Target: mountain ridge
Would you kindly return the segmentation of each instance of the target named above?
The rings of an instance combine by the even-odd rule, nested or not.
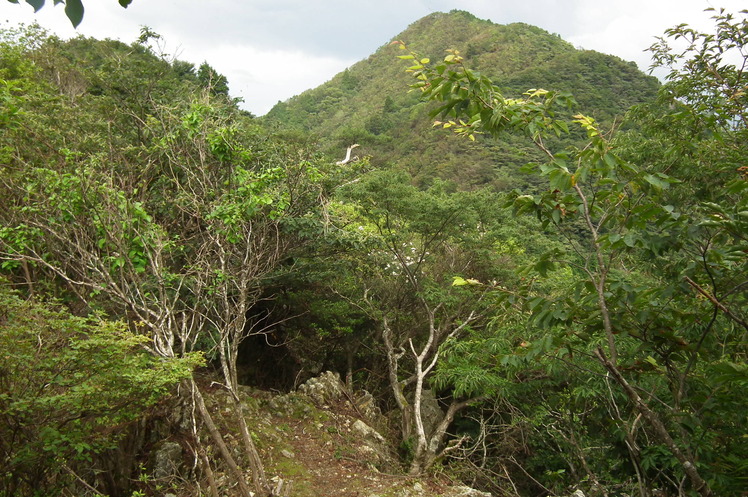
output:
[[[651,99],[659,85],[655,77],[644,75],[634,63],[593,51],[577,49],[558,35],[524,23],[497,24],[463,11],[454,10],[448,13],[432,13],[416,21],[372,54],[334,76],[330,81],[277,104],[263,119],[285,130],[299,133],[307,140],[318,141],[322,150],[332,156],[340,155],[351,143],[359,143],[363,154],[370,155],[375,166],[386,164],[407,168],[416,178],[424,168],[437,167],[436,175],[469,187],[495,182],[496,164],[524,164],[533,153],[520,143],[508,138],[504,145],[511,143],[511,150],[496,154],[497,143],[470,145],[429,129],[431,105],[420,101],[417,92],[409,91],[410,77],[396,56],[402,53],[391,41],[400,41],[419,54],[432,60],[440,60],[448,49],[460,50],[467,65],[489,76],[511,96],[518,96],[531,87],[572,92],[579,104],[579,108],[603,122],[611,122],[633,105]],[[468,178],[458,171],[466,160],[470,164]],[[496,185],[500,188],[517,186],[500,180]],[[499,176],[516,176],[506,171]]]

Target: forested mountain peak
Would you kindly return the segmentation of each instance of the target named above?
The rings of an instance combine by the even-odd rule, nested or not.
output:
[[[496,171],[497,164],[523,165],[528,159],[525,151],[512,146],[497,156],[483,144],[468,144],[438,135],[421,124],[428,123],[430,106],[420,101],[418,92],[408,91],[409,79],[404,66],[396,57],[402,54],[391,42],[400,40],[410,49],[433,61],[441,60],[449,49],[458,50],[466,64],[491,78],[510,95],[518,96],[532,87],[572,92],[581,107],[591,111],[601,120],[610,121],[633,105],[652,98],[658,86],[656,79],[640,72],[634,63],[593,51],[577,49],[557,35],[524,23],[502,25],[480,19],[465,11],[454,10],[448,13],[433,13],[416,21],[370,56],[338,74],[326,83],[276,105],[265,118],[287,129],[294,129],[321,141],[322,147],[332,154],[338,154],[352,143],[362,144],[362,153],[372,155],[374,165],[388,163],[407,167],[415,177],[424,174],[440,176],[466,186],[495,183],[500,187],[515,186],[512,172]],[[462,172],[458,173],[452,157],[459,154]]]

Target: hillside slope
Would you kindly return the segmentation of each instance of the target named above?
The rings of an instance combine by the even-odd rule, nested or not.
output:
[[[430,129],[429,105],[420,101],[418,93],[409,91],[409,76],[404,70],[406,66],[395,57],[402,52],[388,43],[372,55],[335,76],[332,80],[275,106],[264,119],[300,134],[304,139],[318,140],[325,151],[341,158],[347,146],[353,143],[361,144],[360,154],[371,156],[374,166],[390,163],[409,170],[413,176],[426,182],[434,175],[455,181],[467,188],[488,183],[501,188],[517,186],[517,175],[512,169],[529,161],[535,152],[519,141],[509,137],[502,143],[469,143],[440,131]],[[579,104],[578,110],[609,123],[632,105],[652,98],[658,86],[657,80],[640,72],[634,63],[592,51],[578,50],[555,34],[521,23],[502,25],[479,19],[463,10],[446,13],[434,13],[417,21],[395,38],[406,43],[409,48],[433,60],[443,58],[446,49],[457,49],[462,53],[468,66],[479,70],[503,87],[508,95],[518,95],[530,88],[544,88],[572,92]]]

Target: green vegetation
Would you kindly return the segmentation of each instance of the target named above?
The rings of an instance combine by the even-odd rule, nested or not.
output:
[[[277,452],[312,442],[296,418],[310,417],[314,436],[329,441],[349,430],[298,399],[289,404],[282,430],[263,417],[255,427],[244,416],[275,404],[248,397],[243,384],[283,391],[326,369],[342,372],[349,391],[366,388],[390,423],[379,428],[401,452],[402,472],[420,476],[436,468],[497,495],[619,495],[738,496],[746,486],[748,250],[747,107],[743,68],[730,62],[745,45],[748,19],[715,11],[715,34],[700,33],[679,25],[652,47],[655,65],[673,68],[664,86],[617,58],[575,49],[556,36],[523,24],[501,26],[456,11],[425,17],[374,55],[313,90],[278,105],[263,120],[239,110],[225,78],[205,63],[198,67],[159,55],[148,27],[134,44],[78,38],[63,42],[34,27],[0,33],[0,268],[0,495],[162,495],[166,485],[182,494],[284,495],[294,474],[308,483],[316,479],[298,459],[277,459]],[[178,440],[192,470],[166,482],[153,477],[146,450],[167,437]],[[356,142],[360,156],[341,162],[342,152]],[[341,465],[349,458],[348,448],[330,452]],[[675,52],[666,43],[685,38],[686,51]]]
[[[518,168],[530,160],[540,160],[538,153],[524,141],[507,135],[499,142],[480,140],[477,145],[439,133],[426,125],[432,105],[419,99],[417,93],[407,91],[408,85],[407,75],[391,62],[399,54],[396,46],[389,44],[324,84],[276,105],[264,119],[285,129],[295,129],[318,139],[323,150],[334,156],[341,154],[349,144],[360,143],[360,152],[370,157],[375,168],[390,165],[406,171],[422,186],[428,186],[434,177],[451,181],[468,190],[488,186],[506,190],[528,186],[529,178],[519,173]],[[633,105],[653,98],[658,84],[654,78],[645,76],[634,65],[608,55],[576,49],[558,37],[535,27],[520,23],[501,25],[478,19],[466,12],[454,11],[448,14],[434,13],[414,23],[396,38],[431,60],[440,60],[447,49],[456,49],[463,53],[467,63],[489,77],[509,95],[519,96],[529,88],[552,88],[573,93],[582,108],[587,109],[604,122],[610,122]]]
[[[469,68],[456,49],[435,65],[414,52],[404,56],[425,97],[441,103],[436,112],[450,119],[439,124],[471,139],[479,132],[497,136],[511,132],[523,133],[547,158],[533,170],[548,179],[549,189],[535,196],[516,192],[507,197],[516,214],[531,212],[568,241],[564,250],[552,250],[540,257],[534,268],[542,278],[559,266],[569,268],[566,295],[526,295],[525,305],[537,330],[546,330],[527,347],[529,354],[541,352],[571,365],[594,371],[591,358],[611,393],[599,399],[600,405],[609,402],[623,436],[643,494],[653,487],[648,474],[653,450],[667,463],[673,481],[689,482],[692,491],[702,496],[735,494],[744,484],[745,449],[727,433],[744,432],[745,415],[730,401],[717,401],[723,392],[745,389],[746,321],[744,317],[746,273],[744,213],[748,202],[748,184],[737,157],[746,157],[746,119],[740,69],[726,62],[722,55],[744,45],[746,21],[719,12],[717,36],[702,34],[682,26],[669,31],[669,37],[685,37],[692,45],[683,55],[672,57],[664,40],[653,47],[657,62],[675,65],[657,103],[639,110],[639,117],[665,119],[701,132],[691,139],[698,142],[701,173],[720,178],[711,188],[694,192],[689,182],[671,175],[696,167],[687,153],[669,156],[674,166],[668,170],[652,166],[655,157],[640,165],[635,159],[668,141],[671,153],[680,147],[679,133],[662,130],[651,142],[638,135],[636,144],[627,136],[611,139],[591,117],[579,113],[568,119],[565,110],[575,105],[567,94],[531,89],[520,98],[507,98],[493,82]],[[547,138],[568,133],[576,125],[588,135],[586,144],[552,151]],[[606,492],[582,447],[575,447],[587,477],[598,492]],[[658,115],[664,103],[671,108]]]
[[[150,341],[146,336],[129,332],[124,323],[105,320],[98,316],[87,318],[76,317],[55,305],[20,299],[3,281],[0,290],[0,348],[2,356],[0,372],[0,452],[3,467],[0,488],[1,495],[50,495],[60,492],[82,478],[91,478],[91,468],[114,454],[119,440],[127,433],[128,426],[143,415],[161,399],[172,393],[172,387],[190,375],[191,370],[202,362],[198,355],[188,355],[183,358],[158,361],[142,347]]]

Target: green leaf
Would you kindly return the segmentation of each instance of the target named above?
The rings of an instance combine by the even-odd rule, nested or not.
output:
[[[650,174],[646,174],[644,177],[645,180],[653,186],[659,189],[665,189],[669,187],[669,183],[666,181],[654,175]]]
[[[480,285],[481,284],[479,280],[473,279],[465,279],[459,276],[454,276],[452,286],[478,285]]]
[[[26,0],[26,4],[27,3],[33,7],[35,12],[37,12],[44,6],[45,2],[45,0]],[[16,3],[18,2],[13,2]]]
[[[645,360],[646,362],[650,364],[657,369],[661,368],[660,367],[660,366],[654,357],[650,356],[648,356]]]
[[[551,217],[553,220],[555,224],[560,224],[561,220],[561,214],[559,210],[555,209],[551,211]]]
[[[562,169],[553,169],[549,174],[549,184],[552,189],[557,189],[561,191],[566,191],[570,189],[573,185],[573,179],[571,175],[568,170]]]
[[[604,162],[611,168],[615,168],[619,162],[619,161],[618,157],[611,153],[606,153],[603,157]]]
[[[119,0],[119,4],[124,8],[127,8],[132,2],[132,0]]]
[[[564,121],[557,120],[553,122],[553,127],[560,132],[562,132],[566,134],[570,133],[569,132],[568,124]]]
[[[628,247],[633,248],[635,245],[636,240],[636,236],[632,232],[628,232],[624,237],[624,242]]]
[[[65,12],[67,16],[73,25],[76,29],[81,22],[83,18],[84,10],[81,0],[66,0]]]

